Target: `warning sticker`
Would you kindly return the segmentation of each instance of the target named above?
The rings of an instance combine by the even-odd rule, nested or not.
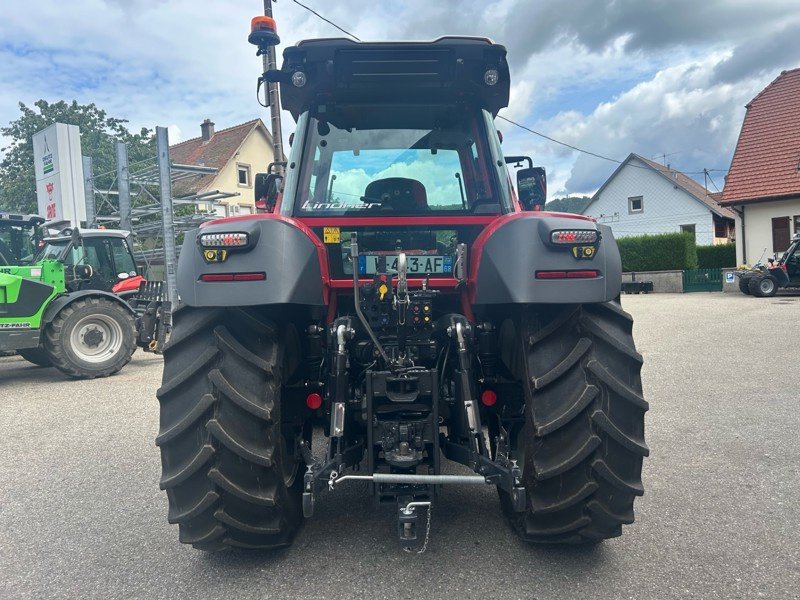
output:
[[[340,243],[340,227],[324,227],[323,234],[323,239],[324,243]]]

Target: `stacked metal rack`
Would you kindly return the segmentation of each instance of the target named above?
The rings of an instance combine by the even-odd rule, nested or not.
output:
[[[177,198],[173,197],[173,188],[196,178],[217,173],[216,168],[195,165],[173,164],[170,160],[167,127],[156,127],[156,156],[129,164],[127,146],[121,142],[116,143],[117,168],[112,184],[108,190],[96,190],[95,180],[110,173],[93,174],[91,157],[83,157],[85,194],[87,207],[87,227],[109,226],[132,231],[137,239],[137,257],[144,262],[149,270],[158,263],[163,264],[167,299],[176,307],[178,298],[175,271],[183,233],[210,219],[216,218],[217,214],[197,211],[200,206],[215,206],[221,200],[239,195],[238,193],[218,191],[189,192]],[[192,211],[180,211],[176,217],[175,208],[192,206]]]

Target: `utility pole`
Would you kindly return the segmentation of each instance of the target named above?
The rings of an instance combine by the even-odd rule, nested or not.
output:
[[[282,161],[283,159],[281,120],[280,112],[281,112],[278,84],[273,82],[267,82],[267,93],[271,114],[271,130],[273,141],[274,161]],[[276,59],[275,46],[269,46],[268,51],[262,55],[263,67],[264,72],[269,70],[276,69]],[[272,5],[273,0],[264,0],[264,15],[271,18],[273,17]],[[282,173],[282,167],[277,170]]]

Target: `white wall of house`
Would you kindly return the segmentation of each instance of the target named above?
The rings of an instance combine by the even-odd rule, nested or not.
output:
[[[695,225],[696,240],[699,245],[712,244],[714,239],[714,225],[711,211],[681,188],[672,184],[665,178],[648,167],[642,162],[634,158],[622,168],[583,213],[594,217],[600,222],[609,225],[617,238],[646,234],[672,233],[681,231],[681,225]],[[629,197],[642,196],[642,212],[629,212]]]
[[[273,151],[269,138],[261,127],[256,127],[244,141],[238,151],[220,171],[214,179],[205,189],[210,190],[219,190],[227,192],[239,192],[239,196],[228,198],[215,208],[219,216],[227,216],[243,214],[251,214],[255,211],[254,182],[255,174],[266,172],[268,164],[273,162]],[[239,183],[239,169],[247,174],[246,183]]]
[[[791,235],[800,233],[800,197],[795,199],[758,203],[734,207],[739,211],[744,210],[745,231],[743,236],[741,219],[737,213],[736,224],[737,254],[737,262],[741,264],[746,262],[752,264],[758,261],[763,255],[765,259],[777,251],[773,246],[772,219],[779,217],[790,217],[792,224],[790,230]],[[744,252],[745,248],[740,242],[745,239],[746,257]]]

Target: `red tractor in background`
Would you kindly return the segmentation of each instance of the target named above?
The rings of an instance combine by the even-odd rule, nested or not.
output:
[[[620,307],[621,259],[610,228],[586,217],[540,211],[543,174],[528,168],[517,171],[518,198],[511,183],[502,150],[493,119],[508,102],[510,82],[505,48],[484,38],[446,37],[430,42],[357,43],[346,39],[307,40],[285,49],[282,69],[266,72],[261,79],[279,83],[282,103],[298,124],[285,172],[262,176],[259,193],[271,213],[214,220],[186,234],[177,273],[181,302],[166,351],[160,401],[161,486],[169,497],[169,521],[179,525],[180,541],[204,550],[287,546],[321,499],[357,480],[377,499],[396,504],[396,536],[407,551],[424,551],[440,485],[495,486],[510,525],[525,541],[547,543],[592,543],[621,534],[622,525],[633,522],[633,499],[643,493],[644,411],[640,372],[642,361],[632,338],[632,318]],[[258,18],[250,38],[262,52],[277,39],[272,19]],[[447,474],[445,459],[468,466],[472,475]],[[325,446],[312,452],[312,431],[323,434]]]
[[[792,238],[790,247],[782,254],[780,259],[773,257],[769,258],[766,265],[760,261],[751,267],[743,267],[735,272],[735,276],[738,277],[739,289],[745,294],[760,297],[771,297],[776,295],[779,289],[800,289],[800,232]]]

